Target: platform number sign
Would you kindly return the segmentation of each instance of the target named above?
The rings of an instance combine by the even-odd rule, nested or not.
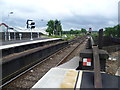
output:
[[[91,66],[91,58],[83,58],[83,66]]]

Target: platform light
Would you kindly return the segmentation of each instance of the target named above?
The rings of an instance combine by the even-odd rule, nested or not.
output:
[[[11,38],[10,36],[11,36],[10,33],[9,27],[10,25],[8,27],[8,39],[10,42]],[[8,13],[8,20],[10,20],[10,15],[14,13],[12,11]]]

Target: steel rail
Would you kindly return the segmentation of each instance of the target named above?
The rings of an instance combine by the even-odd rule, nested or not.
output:
[[[74,51],[85,41],[84,38],[83,39],[76,47],[63,58],[55,67],[56,67],[63,63]]]
[[[13,78],[6,82],[2,85],[0,87],[1,88],[5,86],[11,82],[24,74],[35,67],[49,59],[51,57],[59,53],[63,50],[67,48],[68,46],[69,48],[69,45],[65,47],[60,49],[60,50],[57,51],[53,54],[39,62],[35,64],[31,67],[27,69]]]
[[[69,47],[69,43],[66,47],[62,48],[61,49],[57,51],[53,54],[39,62],[35,64],[31,67],[27,69],[21,73],[11,79],[0,86],[0,88],[1,88],[7,85],[13,81],[18,78],[24,74],[37,66],[42,63],[46,61],[53,56],[59,53]],[[83,39],[82,43],[84,41]],[[76,46],[76,48],[77,48],[77,47]],[[65,57],[64,56],[64,58],[65,58]]]

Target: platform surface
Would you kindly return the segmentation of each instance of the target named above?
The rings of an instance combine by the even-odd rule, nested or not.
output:
[[[35,40],[23,42],[19,43],[15,43],[7,45],[4,45],[0,46],[0,50],[10,48],[16,47],[24,45],[33,44],[43,42],[51,41],[55,40],[59,40],[61,38],[48,38],[50,39],[37,40],[33,41]]]
[[[60,85],[62,81],[64,78],[64,76],[67,70],[70,70],[68,69],[57,68],[53,68],[46,74],[44,75],[46,76],[44,76],[33,86],[31,90],[33,89],[34,90],[34,88],[60,88]],[[80,74],[79,75],[78,79],[76,79],[76,83],[77,87],[76,85],[75,88],[79,88],[79,89],[76,90],[80,90],[80,88],[91,88],[95,89],[94,88],[94,72],[83,71],[79,71],[82,73]],[[111,75],[105,73],[101,73],[102,77],[102,84],[103,88],[114,88],[112,89],[117,88],[115,89],[120,88],[119,83],[120,77]]]
[[[73,69],[75,69],[79,66],[79,62],[80,58],[79,56],[76,56],[69,61],[57,67],[60,68]]]
[[[33,38],[33,40],[30,40],[30,38],[28,39],[17,40],[5,41],[0,41],[1,45],[0,43],[0,47],[2,45],[7,45],[11,44],[20,43],[32,41],[41,40],[48,39],[50,38]]]
[[[63,80],[65,75],[68,70],[73,70],[71,69],[65,69],[57,68],[54,68],[50,69],[38,82],[31,88],[60,88],[60,85],[62,81]]]
[[[92,88],[89,90],[92,90],[93,87],[93,90],[94,90],[94,71],[77,70],[75,69],[77,68],[79,64],[79,60],[80,58],[76,56],[77,57],[75,57],[69,61],[57,67],[55,67],[49,70],[37,83],[33,86],[31,90],[34,90],[34,88],[60,88],[60,85],[63,79],[64,79],[64,74],[65,76],[66,71],[71,70],[75,70],[78,72],[78,76],[77,77],[79,78],[76,78],[76,84],[75,88],[77,88],[77,90],[80,90],[82,88]],[[104,72],[101,72],[102,80],[102,84],[103,88],[113,88],[115,90],[118,88],[120,88],[120,83],[119,79],[120,81],[120,76],[116,76],[108,74]]]

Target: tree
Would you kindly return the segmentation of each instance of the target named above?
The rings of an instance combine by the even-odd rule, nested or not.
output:
[[[115,30],[117,38],[118,37],[120,37],[120,25],[119,24],[115,26],[114,25],[114,30]]]
[[[52,20],[48,21],[47,27],[48,26],[46,30],[47,33],[48,31],[49,35],[61,35],[62,31],[62,27],[61,22],[56,19],[55,21]]]
[[[120,38],[120,25],[117,25],[113,27],[109,27],[105,28],[105,31],[104,32],[106,36],[111,36],[115,37]]]
[[[87,33],[86,29],[82,28],[81,31],[81,33],[85,33],[86,34]]]
[[[74,34],[74,30],[72,28],[70,31],[70,34]]]
[[[87,33],[86,29],[76,30],[70,29],[70,31],[63,31],[63,34],[78,34],[83,33]]]
[[[115,32],[113,28],[111,27],[107,27],[109,28],[105,28],[105,32],[106,36],[115,36]]]
[[[56,19],[55,22],[55,35],[61,35],[62,29],[61,22]]]
[[[53,35],[54,33],[54,22],[55,21],[51,20],[49,22],[48,20],[47,26],[48,26],[46,30],[47,33],[48,31],[49,35]]]

